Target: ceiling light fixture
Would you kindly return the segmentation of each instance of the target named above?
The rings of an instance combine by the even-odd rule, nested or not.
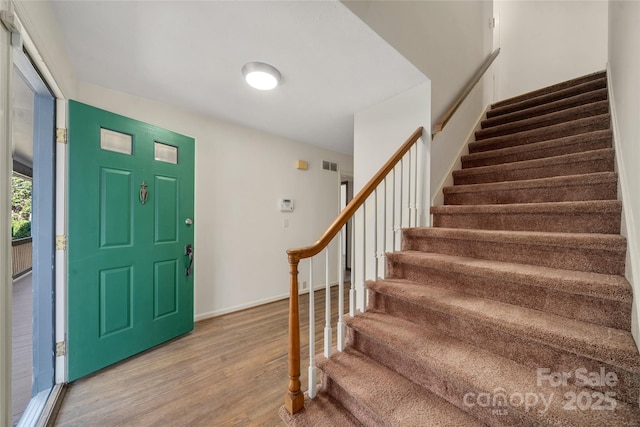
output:
[[[268,64],[259,62],[251,62],[244,65],[241,70],[246,82],[253,87],[260,90],[269,90],[273,89],[278,85],[281,78],[280,72],[274,67]]]

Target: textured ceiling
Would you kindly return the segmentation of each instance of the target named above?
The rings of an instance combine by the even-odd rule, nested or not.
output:
[[[218,118],[344,153],[353,153],[353,114],[427,80],[425,76],[340,3],[333,1],[56,1],[52,4],[72,64],[79,80],[172,105],[201,114]],[[254,61],[266,62],[278,68],[282,75],[282,85],[269,92],[258,91],[245,84],[240,71],[243,64]]]

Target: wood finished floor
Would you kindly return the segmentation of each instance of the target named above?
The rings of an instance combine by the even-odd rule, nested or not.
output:
[[[283,424],[277,415],[288,384],[287,369],[288,299],[199,322],[192,333],[70,384],[54,426],[274,426]],[[307,390],[308,342],[308,295],[302,295],[300,302],[301,331],[302,389]],[[322,352],[324,316],[324,291],[317,291],[315,295],[316,331],[316,352]],[[332,324],[335,328],[338,309],[335,303],[332,307]],[[337,301],[338,288],[332,287],[333,301]],[[348,295],[348,283],[344,295]]]
[[[12,301],[12,424],[16,425],[28,404],[31,398],[32,374],[32,277],[31,272],[13,281]]]

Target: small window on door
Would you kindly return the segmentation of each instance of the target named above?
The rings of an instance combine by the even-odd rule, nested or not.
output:
[[[156,161],[160,161],[173,164],[178,164],[178,149],[177,147],[161,143],[156,141],[155,144],[155,150],[154,157]]]
[[[130,155],[132,154],[132,136],[130,135],[102,128],[100,130],[100,145],[101,149],[120,153]]]

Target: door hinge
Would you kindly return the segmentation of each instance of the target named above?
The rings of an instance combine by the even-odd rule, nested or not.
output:
[[[57,235],[56,238],[56,250],[66,250],[67,244],[67,239],[66,235]]]
[[[56,345],[56,357],[64,356],[66,353],[66,343],[64,342],[57,342]]]
[[[56,131],[56,142],[59,143],[66,144],[67,142],[67,129],[65,128],[57,128]]]

